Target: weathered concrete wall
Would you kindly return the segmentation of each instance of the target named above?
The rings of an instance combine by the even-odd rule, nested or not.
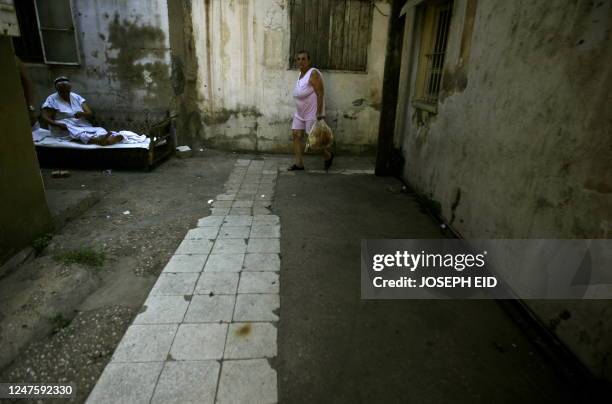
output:
[[[21,249],[28,245],[35,239],[51,229],[51,219],[46,203],[43,185],[32,141],[26,104],[10,38],[0,35],[0,85],[0,93],[4,95],[0,105],[0,122],[2,122],[2,147],[0,147],[0,265]]]
[[[208,0],[192,3],[193,35],[197,59],[198,102],[204,137],[200,142],[217,147],[265,151],[290,151],[290,124],[294,108],[292,89],[300,72],[289,69],[290,30],[287,0]],[[326,88],[327,120],[334,130],[338,148],[356,152],[372,151],[376,145],[387,30],[387,17],[380,13],[388,14],[390,5],[385,1],[379,1],[373,13],[372,39],[368,51],[368,64],[367,73],[323,71]]]
[[[53,79],[60,75],[66,75],[72,80],[73,90],[85,97],[97,116],[109,126],[133,127],[150,116],[158,117],[159,112],[172,108],[173,95],[170,77],[171,69],[167,0],[140,1],[116,0],[111,1],[97,0],[74,0],[74,19],[80,46],[81,66],[39,65],[29,64],[29,71],[36,85],[36,98],[40,105],[54,90]]]
[[[440,203],[442,215],[466,238],[610,238],[612,234],[612,23],[612,3],[577,0],[561,4],[545,1],[525,2],[456,0],[454,7],[445,65],[442,95],[437,114],[416,111],[410,104],[411,93],[399,108],[404,115],[400,140],[406,160],[404,176],[419,192]],[[612,380],[612,303],[608,301],[576,301],[542,302],[527,302],[547,325],[598,375]],[[415,75],[404,72],[400,88],[411,88]],[[414,60],[414,50],[406,43],[407,59]],[[499,268],[507,273],[521,269]]]

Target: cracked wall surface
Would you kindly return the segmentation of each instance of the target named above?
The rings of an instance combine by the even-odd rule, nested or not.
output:
[[[404,176],[420,193],[439,205],[442,216],[466,238],[609,238],[612,234],[612,118],[610,111],[612,78],[612,5],[608,2],[575,1],[556,8],[547,2],[455,1],[437,115],[415,109],[411,104],[412,93],[405,94],[400,109],[403,122],[396,137],[406,161]],[[612,361],[608,358],[612,347],[612,306],[609,301],[531,302],[527,305],[598,375],[612,380]],[[412,62],[405,64],[400,88],[411,89],[415,68],[408,72]],[[416,57],[408,42],[404,44],[405,59],[413,61]],[[520,267],[500,269],[515,276]]]
[[[192,4],[192,21],[198,69],[198,101],[203,127],[201,142],[212,146],[235,149],[274,152],[290,152],[290,128],[294,107],[292,91],[299,72],[289,68],[290,31],[288,0],[243,0],[229,1],[209,0]],[[355,152],[372,152],[376,148],[387,30],[387,15],[390,7],[386,1],[376,2],[378,9],[373,12],[372,38],[368,51],[368,68],[366,74],[332,71],[323,71],[326,88],[327,120],[334,131],[338,148]]]
[[[53,81],[56,76],[65,75],[71,79],[74,92],[83,96],[94,110],[100,123],[110,128],[141,128],[144,122],[157,120],[166,111],[172,108],[173,92],[171,77],[172,69],[169,35],[168,9],[166,0],[135,1],[74,0],[73,16],[80,49],[80,66],[28,64],[28,71],[35,85],[35,96],[38,107],[54,90]]]

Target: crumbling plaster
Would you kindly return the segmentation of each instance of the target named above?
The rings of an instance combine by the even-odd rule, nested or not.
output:
[[[53,79],[60,75],[66,75],[71,79],[74,91],[85,97],[100,119],[112,126],[125,125],[131,128],[133,123],[147,119],[149,115],[156,117],[161,113],[172,108],[171,65],[167,0],[135,1],[73,0],[74,21],[80,49],[80,66],[28,64],[29,73],[35,84],[36,100],[39,106],[53,90]]]
[[[273,152],[290,150],[290,125],[294,107],[292,91],[299,72],[289,68],[290,34],[288,0],[207,0],[192,3],[192,21],[198,69],[198,96],[204,130],[204,143],[218,147]],[[368,65],[366,73],[323,71],[326,89],[327,121],[334,130],[338,149],[356,152],[371,152],[376,146],[386,41],[389,6],[386,1],[379,1],[373,13],[372,39],[368,51]]]
[[[456,0],[454,6],[444,70],[443,88],[437,114],[418,111],[410,104],[413,94],[405,95],[399,109],[404,114],[398,140],[406,160],[404,176],[419,192],[440,206],[442,216],[466,238],[610,238],[612,234],[612,103],[612,4],[608,2],[577,0],[558,8],[546,1],[478,1],[467,59],[461,54],[465,47],[466,14],[470,0]],[[596,375],[612,380],[612,304],[608,301],[526,301],[545,324],[551,328]],[[400,88],[411,88],[415,77],[404,71]],[[408,43],[404,45],[405,58],[415,61],[414,49]],[[515,276],[519,266],[497,268],[500,272]],[[404,69],[415,65],[404,62]]]

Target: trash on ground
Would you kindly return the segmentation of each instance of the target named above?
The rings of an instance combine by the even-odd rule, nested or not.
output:
[[[53,170],[51,174],[52,178],[65,178],[70,177],[70,172],[65,170]]]
[[[125,215],[130,215],[131,212],[128,210],[127,210],[122,213]]]
[[[104,170],[103,173],[108,175],[112,175],[112,170],[110,169],[106,169],[108,170]]]
[[[176,153],[177,157],[182,158],[187,158],[192,156],[192,149],[188,146],[182,145],[184,146],[180,146],[176,147]]]

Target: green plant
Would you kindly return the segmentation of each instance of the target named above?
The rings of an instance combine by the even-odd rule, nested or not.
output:
[[[70,320],[66,318],[61,314],[58,314],[51,318],[51,322],[53,326],[54,331],[58,331],[63,328],[67,327],[70,323]]]
[[[53,236],[52,234],[48,233],[44,235],[35,239],[32,243],[32,248],[34,249],[36,256],[37,256],[41,255],[44,250],[49,244]]]
[[[99,252],[94,250],[90,248],[79,248],[81,249],[71,250],[56,254],[54,257],[55,260],[62,263],[66,265],[79,264],[95,268],[103,265],[105,260],[105,256],[103,252]]]

